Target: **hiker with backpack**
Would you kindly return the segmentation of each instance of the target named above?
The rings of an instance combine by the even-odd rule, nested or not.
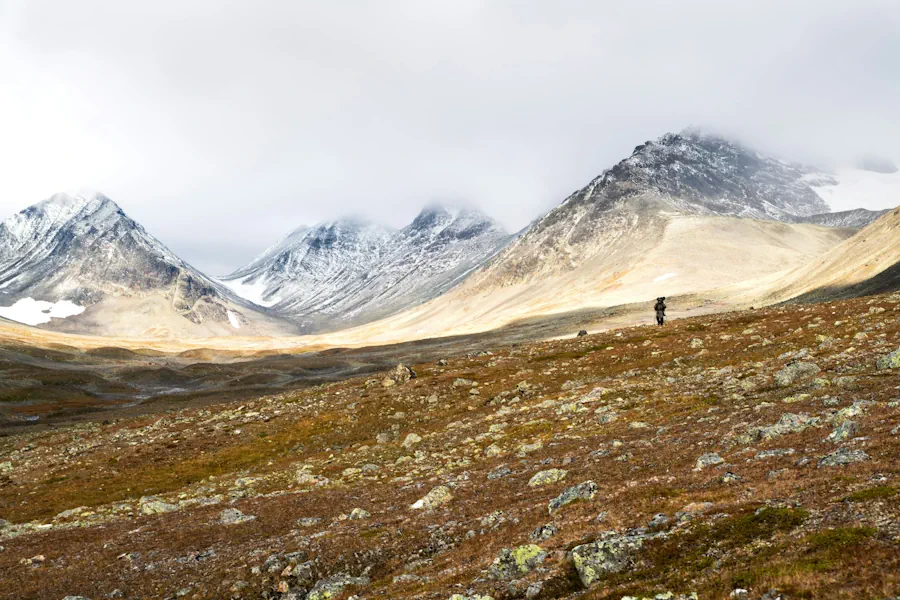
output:
[[[656,315],[657,324],[660,326],[664,325],[665,317],[666,304],[665,303],[665,297],[658,297],[655,304],[654,308]]]

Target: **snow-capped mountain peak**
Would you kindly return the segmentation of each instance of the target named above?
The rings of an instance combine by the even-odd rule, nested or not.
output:
[[[17,313],[15,307],[66,306],[66,316],[81,315],[75,325],[68,318],[63,325],[73,330],[92,332],[121,331],[115,323],[117,310],[96,308],[102,306],[142,305],[148,313],[147,303],[152,303],[155,316],[148,321],[130,317],[123,328],[159,327],[158,319],[170,311],[174,330],[190,329],[182,317],[195,324],[233,326],[228,317],[228,310],[253,312],[251,306],[183,261],[130,217],[114,202],[100,192],[71,194],[57,194],[0,222],[0,309],[13,319]],[[24,322],[42,323],[46,320]]]
[[[354,216],[296,230],[245,267],[222,280],[234,292],[277,313],[303,321],[311,329],[358,323],[384,316],[432,298],[459,282],[466,274],[492,256],[507,243],[509,237],[498,224],[479,211],[433,204],[428,206],[406,227],[396,230]]]

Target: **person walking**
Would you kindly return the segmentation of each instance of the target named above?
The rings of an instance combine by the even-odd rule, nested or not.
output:
[[[657,324],[660,326],[664,325],[665,317],[666,304],[665,303],[665,297],[659,297],[656,301],[654,308],[656,316]]]

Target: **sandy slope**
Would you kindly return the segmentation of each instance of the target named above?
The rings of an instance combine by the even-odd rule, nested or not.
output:
[[[339,336],[364,335],[375,341],[482,331],[501,326],[514,320],[539,314],[557,313],[591,307],[609,307],[638,302],[650,302],[658,295],[696,294],[767,276],[803,265],[852,235],[853,230],[725,217],[691,216],[669,216],[662,225],[633,230],[628,237],[616,239],[617,248],[585,262],[573,270],[540,280],[508,285],[490,285],[492,275],[490,266],[477,276],[440,298],[390,319],[338,334]]]
[[[862,283],[900,263],[900,208],[896,208],[855,235],[807,264],[801,266],[772,281],[766,293],[760,298],[767,303],[779,302],[818,290],[837,289]]]

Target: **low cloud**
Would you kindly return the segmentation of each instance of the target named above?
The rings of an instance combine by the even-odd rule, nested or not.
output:
[[[102,190],[188,261],[215,274],[231,271],[295,226],[355,213],[401,227],[427,202],[442,201],[473,203],[515,231],[647,140],[694,123],[733,134],[766,151],[826,166],[849,165],[865,155],[900,161],[900,35],[900,10],[894,2],[809,0],[741,3],[707,1],[606,3],[585,1],[328,2],[100,1],[0,0],[0,132],[0,157],[5,170],[0,186],[0,212],[7,215],[57,191],[88,187]]]

